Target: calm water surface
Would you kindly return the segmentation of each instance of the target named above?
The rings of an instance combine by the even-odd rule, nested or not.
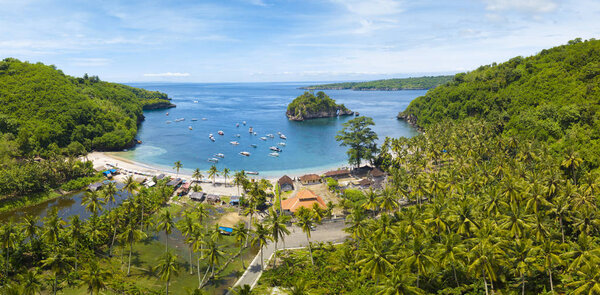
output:
[[[204,84],[191,83],[179,84],[155,84],[138,83],[130,85],[151,90],[157,90],[168,94],[177,107],[172,109],[148,111],[144,113],[146,118],[139,128],[138,137],[144,143],[120,155],[133,160],[171,170],[174,161],[181,161],[187,173],[196,168],[206,171],[213,163],[207,161],[219,152],[226,156],[215,165],[221,170],[226,167],[232,170],[260,171],[261,176],[276,176],[284,173],[296,174],[313,170],[321,170],[341,165],[346,162],[346,148],[340,146],[335,140],[336,132],[342,129],[342,124],[354,117],[329,118],[310,120],[302,122],[289,121],[285,115],[287,104],[305,91],[297,88],[308,84],[294,83],[248,83]],[[425,94],[425,90],[389,91],[371,91],[327,90],[327,94],[339,103],[343,103],[352,110],[373,118],[376,124],[374,128],[382,142],[385,137],[412,136],[417,132],[406,123],[396,119],[397,113],[405,109],[414,98]],[[285,142],[279,157],[269,156],[271,146],[277,146],[281,142]],[[275,134],[275,139],[260,140],[268,134]],[[278,131],[287,136],[287,141],[277,137]],[[240,155],[241,151],[251,152],[250,158]],[[258,135],[252,135],[247,131],[251,126]],[[215,142],[209,140],[209,134],[214,134]],[[223,136],[216,134],[220,130],[225,131]],[[240,145],[231,145],[231,141],[237,141]],[[175,122],[180,118],[185,118],[180,122]],[[254,149],[251,144],[258,145]]]

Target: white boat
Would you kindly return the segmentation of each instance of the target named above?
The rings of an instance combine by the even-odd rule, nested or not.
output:
[[[192,118],[191,121],[198,121],[198,119],[196,118]]]
[[[166,116],[169,116],[169,112],[168,113],[167,111]]]
[[[209,134],[209,137],[213,137],[214,135],[213,134]]]
[[[202,118],[203,121],[206,121],[208,119],[206,118]]]
[[[286,146],[286,143],[284,142],[279,142],[278,145],[282,146]]]
[[[265,141],[268,139],[265,137],[260,137],[260,139]]]
[[[287,140],[287,138],[284,134],[280,134],[280,138],[286,140]]]
[[[235,141],[231,141],[230,144],[235,145],[239,145],[239,142]]]
[[[247,157],[250,156],[250,153],[245,151],[243,151],[239,153],[240,155],[247,156]]]
[[[194,100],[194,103],[198,103],[198,101],[196,100]]]
[[[277,147],[273,146],[272,145],[269,149],[273,151],[280,152],[281,152],[281,149]]]
[[[254,133],[252,134],[256,136],[258,134],[256,132],[252,132]]]
[[[213,137],[209,137],[209,139],[214,142],[215,142],[215,138]]]
[[[209,157],[208,162],[217,163],[219,160],[220,159],[214,158],[210,158]]]
[[[188,129],[191,130],[193,129],[192,126],[189,126]]]
[[[245,126],[246,125],[246,121],[244,121],[241,123]]]
[[[241,135],[240,134],[236,134],[235,137],[240,138]]]
[[[245,174],[252,175],[258,175],[259,173],[260,172],[250,171],[245,171]]]
[[[220,130],[218,132],[219,135],[224,135],[224,132]]]
[[[280,135],[281,135],[281,132],[278,131],[277,134]]]
[[[272,138],[274,138],[274,135],[272,134],[267,134],[267,137]]]
[[[218,153],[213,156],[220,158],[224,158],[225,155],[221,153]]]
[[[176,122],[180,122],[185,120],[185,118],[179,118],[174,121]]]
[[[249,133],[253,133],[253,129],[251,126],[249,129]]]
[[[269,156],[275,157],[279,157],[279,153],[275,152],[271,152],[273,153],[269,153]]]
[[[239,123],[236,123],[236,127],[239,127]]]

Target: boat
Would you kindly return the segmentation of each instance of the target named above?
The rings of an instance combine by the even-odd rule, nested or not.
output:
[[[225,155],[221,153],[218,153],[213,156],[220,158],[224,158]]]
[[[235,141],[231,141],[230,144],[235,145],[239,145],[239,142]]]
[[[284,134],[280,134],[280,138],[286,140],[287,140],[287,138]]]
[[[359,112],[355,112],[355,116],[359,116],[360,115]]]
[[[269,156],[275,157],[279,157],[279,153],[275,152],[271,152],[273,153],[269,153]]]
[[[206,118],[202,118],[203,121],[206,121],[208,119]]]
[[[166,116],[169,116],[169,112],[168,113],[167,111]]]
[[[179,118],[174,121],[176,122],[180,122],[185,120],[185,118]]]
[[[260,137],[260,139],[265,141],[268,139],[265,137]]]
[[[166,124],[171,124],[173,122],[171,121],[166,121]]]
[[[194,100],[194,103],[198,103],[198,101],[196,100]]]
[[[251,126],[249,129],[249,133],[253,133],[253,129]]]
[[[209,137],[210,140],[214,142],[215,140],[215,138],[213,137]]]
[[[255,144],[251,144],[250,147],[257,148],[257,145]]]
[[[286,146],[286,143],[284,142],[279,142],[278,145],[282,146]]]
[[[272,134],[267,134],[267,137],[272,138],[274,138],[274,135]]]
[[[224,132],[220,130],[218,132],[219,135],[224,135]]]
[[[239,123],[236,123],[236,127],[239,127]]]
[[[210,158],[209,157],[208,162],[217,163],[219,160],[220,159],[214,158]]]
[[[244,121],[241,123],[245,126],[246,125],[246,121]]]
[[[255,132],[252,134],[256,136],[258,134]]]
[[[281,135],[281,132],[278,131],[277,134],[280,135]]]
[[[196,118],[192,118],[191,121],[198,121],[198,119]]]
[[[240,138],[241,135],[240,134],[236,134],[235,137]]]
[[[258,175],[259,173],[260,172],[250,171],[245,171],[245,174],[252,175]]]
[[[247,156],[247,157],[250,156],[250,153],[245,151],[243,151],[239,153],[240,155]]]
[[[279,148],[274,146],[271,146],[269,149],[273,151],[279,152],[283,151]]]
[[[193,129],[192,126],[188,126],[188,129],[191,130]]]

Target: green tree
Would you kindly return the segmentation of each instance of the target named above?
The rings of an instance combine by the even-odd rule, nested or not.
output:
[[[173,170],[174,169],[176,169],[177,173],[176,172],[176,177],[178,177],[178,174],[180,170],[183,166],[184,165],[180,162],[182,161],[176,161],[174,164]]]
[[[359,167],[363,159],[371,161],[374,159],[374,155],[377,151],[377,146],[375,142],[378,138],[377,134],[368,126],[375,126],[372,118],[363,116],[360,116],[349,121],[343,124],[344,128],[336,134],[336,140],[341,142],[340,146],[346,146],[350,148],[347,152],[349,158],[348,163]]]
[[[216,181],[215,180],[218,175],[219,177],[219,171],[215,165],[212,165],[208,171],[208,177],[213,179],[213,186],[214,186]]]
[[[166,294],[169,295],[169,287],[171,280],[173,276],[177,276],[179,271],[179,264],[177,261],[177,256],[168,251],[167,251],[158,262],[158,264],[155,268],[160,279],[166,282]]]

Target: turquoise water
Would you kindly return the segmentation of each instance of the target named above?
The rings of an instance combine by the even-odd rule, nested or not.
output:
[[[146,118],[139,128],[138,138],[144,143],[121,155],[135,161],[163,168],[170,169],[175,161],[182,161],[186,173],[196,168],[207,171],[213,163],[207,161],[219,152],[225,155],[216,165],[221,171],[225,166],[232,171],[259,171],[261,176],[275,176],[285,173],[295,175],[311,171],[319,171],[346,164],[346,148],[340,146],[335,140],[336,132],[342,129],[342,124],[354,117],[315,119],[302,122],[289,121],[285,115],[287,104],[305,91],[297,88],[308,84],[296,83],[229,83],[207,84],[194,83],[174,84],[135,83],[130,85],[151,90],[157,90],[168,94],[177,108],[144,112]],[[386,91],[327,90],[327,94],[339,103],[343,103],[352,110],[373,118],[376,124],[373,128],[382,142],[385,137],[413,136],[416,132],[412,127],[396,118],[397,113],[405,109],[411,100],[425,94],[425,90]],[[271,146],[277,146],[281,142],[285,142],[286,146],[278,146],[283,150],[278,157],[269,156]],[[275,139],[260,140],[268,134],[273,134]],[[258,135],[252,135],[247,131],[251,125]],[[252,153],[249,157],[240,155],[241,150]],[[287,136],[287,141],[278,137],[278,131]],[[185,118],[184,122],[175,122],[177,118]],[[208,136],[212,133],[215,139],[213,143]],[[230,141],[237,141],[240,145],[231,145]],[[224,132],[223,136],[216,134],[220,129]],[[251,144],[258,145],[254,149]]]

